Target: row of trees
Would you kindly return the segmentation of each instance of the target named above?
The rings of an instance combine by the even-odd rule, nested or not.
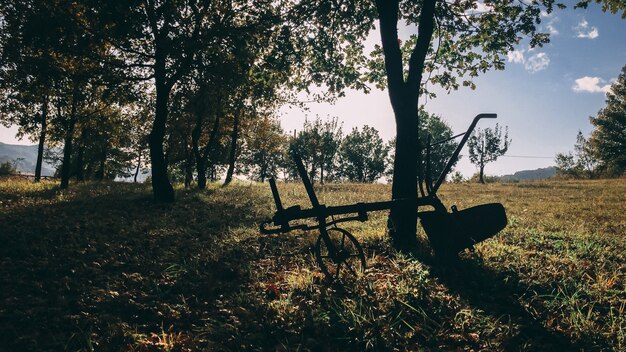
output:
[[[597,116],[589,118],[594,128],[589,138],[585,138],[582,132],[578,132],[574,148],[574,152],[562,153],[557,154],[555,160],[558,175],[564,177],[583,178],[614,177],[624,175],[626,171],[626,66],[624,66],[616,82],[612,84],[606,96],[606,106],[598,112]]]
[[[324,120],[318,117],[312,121],[305,121],[302,129],[292,135],[285,133],[278,120],[270,115],[248,120],[239,126],[239,143],[233,152],[231,143],[232,129],[216,130],[215,146],[207,159],[209,163],[205,175],[195,168],[197,156],[192,147],[167,149],[168,175],[174,182],[183,182],[188,189],[194,180],[198,188],[202,189],[206,187],[207,178],[214,181],[225,176],[225,184],[229,183],[235,174],[260,182],[272,177],[287,181],[299,179],[298,173],[292,158],[292,151],[300,154],[311,181],[323,183],[343,181],[369,183],[385,178],[390,182],[393,171],[393,156],[395,152],[395,138],[385,143],[376,129],[366,125],[359,129],[355,127],[345,136],[337,117]],[[422,173],[421,177],[436,180],[444,169],[456,146],[450,126],[440,117],[420,109],[420,122],[419,133],[422,140],[432,145],[428,156],[423,154],[418,169]],[[134,160],[122,152],[108,153],[106,157],[107,173],[103,175],[105,157],[101,156],[94,167],[92,157],[102,154],[80,148],[73,163],[76,168],[71,175],[79,181],[94,178],[94,170],[97,179],[134,176],[135,182],[146,157],[140,151]],[[478,129],[468,140],[470,161],[479,168],[479,181],[484,183],[483,175],[486,164],[494,161],[506,152],[511,141],[508,137],[508,129],[503,137],[502,131],[496,123],[495,128]],[[183,123],[166,145],[184,145],[190,134],[188,126],[186,134]],[[50,151],[45,158],[62,166],[62,157]],[[79,136],[96,133],[86,128]],[[120,143],[117,139],[112,145],[120,151]],[[62,167],[58,167],[57,174],[61,172]]]
[[[364,126],[360,129],[355,127],[344,137],[342,127],[335,118],[324,121],[318,117],[313,121],[306,121],[302,130],[291,136],[285,135],[277,122],[272,120],[256,121],[256,130],[244,139],[241,156],[238,163],[240,172],[248,175],[253,179],[262,181],[271,176],[292,179],[297,178],[297,171],[290,155],[293,150],[300,155],[311,180],[322,182],[344,180],[355,182],[373,182],[385,176],[390,178],[393,172],[393,156],[395,152],[395,139],[385,143],[375,128]],[[444,168],[455,147],[455,142],[451,140],[452,130],[441,117],[420,110],[421,117],[419,131],[424,141],[446,141],[433,146],[431,153],[431,162],[427,169],[436,178]],[[421,169],[427,170],[426,160],[424,156]]]

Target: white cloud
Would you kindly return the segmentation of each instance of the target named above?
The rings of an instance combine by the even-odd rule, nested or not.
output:
[[[591,31],[587,32],[589,33],[579,32],[577,36],[579,38],[583,38],[594,39],[598,37],[599,35],[597,28],[593,27],[592,27]]]
[[[559,18],[554,15],[554,13],[552,13],[548,14],[547,12],[543,11],[541,13],[541,17],[545,19],[546,19],[546,29],[550,35],[557,35],[560,33],[559,32],[555,25],[558,21],[559,23]]]
[[[536,73],[537,72],[545,69],[549,66],[550,60],[549,56],[545,53],[539,53],[532,56],[527,59],[524,66],[526,70],[532,73]]]
[[[548,30],[549,34],[554,36],[559,34],[559,32],[554,25],[550,23],[546,27]]]
[[[519,63],[524,63],[525,61],[524,54],[524,50],[518,50],[520,51],[515,50],[507,53],[508,62]]]
[[[571,88],[576,92],[602,93],[607,93],[610,89],[610,84],[603,84],[607,82],[599,77],[595,77],[585,76],[586,77],[579,78],[575,80],[575,85]]]
[[[598,29],[594,26],[590,27],[588,22],[584,19],[580,20],[582,21],[574,28],[577,30],[577,37],[580,38],[596,39],[599,35]]]

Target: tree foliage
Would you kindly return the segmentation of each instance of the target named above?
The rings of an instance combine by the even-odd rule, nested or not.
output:
[[[502,136],[502,130],[497,123],[494,128],[477,129],[468,140],[469,154],[470,161],[479,168],[479,180],[481,183],[485,183],[484,176],[484,169],[487,164],[496,160],[506,153],[512,141],[508,137],[508,125],[505,129],[504,136]]]
[[[263,182],[270,177],[277,177],[283,161],[288,144],[288,136],[285,135],[279,123],[274,119],[266,117],[259,118],[252,122],[252,127],[246,132],[242,156],[242,162],[244,165],[244,171],[254,180]]]
[[[591,117],[590,120],[595,129],[594,129],[588,142],[591,150],[594,155],[599,161],[604,172],[609,175],[620,175],[626,172],[626,66],[624,66],[616,82],[612,84],[611,88],[607,94],[606,107],[600,110],[596,117]]]
[[[345,136],[341,143],[338,154],[339,165],[338,170],[339,176],[353,182],[374,182],[384,174],[388,149],[376,129],[365,125],[360,132],[358,128],[354,128],[349,134]]]
[[[322,183],[333,174],[335,165],[335,158],[341,142],[342,134],[342,129],[337,118],[331,118],[324,121],[318,115],[314,121],[305,121],[302,131],[298,132],[296,137],[290,143],[290,150],[299,154],[302,159],[306,169],[312,182],[317,178]],[[297,175],[296,167],[290,163],[290,174]]]

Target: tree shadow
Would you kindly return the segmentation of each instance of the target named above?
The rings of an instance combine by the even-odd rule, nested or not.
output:
[[[502,339],[499,341],[500,349],[508,351],[528,350],[533,351],[568,351],[585,350],[594,347],[583,337],[576,341],[563,333],[545,326],[543,321],[544,317],[532,315],[519,298],[530,291],[530,287],[524,284],[517,273],[511,271],[503,272],[497,272],[483,265],[480,259],[475,256],[443,261],[432,257],[425,259],[433,264],[430,271],[433,277],[437,278],[450,292],[457,295],[471,307],[489,316],[499,322],[505,323],[512,327],[506,334],[501,335]]]
[[[255,254],[256,239],[246,237],[238,228],[252,228],[260,219],[252,204],[198,192],[181,192],[179,202],[172,204],[157,204],[144,192],[123,196],[103,192],[88,198],[71,199],[53,204],[16,207],[1,215],[0,247],[0,282],[3,289],[0,295],[4,308],[0,310],[0,345],[9,350],[83,350],[91,346],[99,350],[116,350],[157,345],[168,337],[179,345],[193,347],[199,342],[190,334],[219,309],[216,303],[219,297],[241,291],[249,281],[250,261]],[[45,191],[44,197],[49,198],[52,191]]]

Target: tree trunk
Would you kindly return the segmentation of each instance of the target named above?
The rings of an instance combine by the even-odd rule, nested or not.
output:
[[[196,161],[196,168],[198,184],[198,189],[202,190],[206,189],[208,157],[213,149],[217,139],[221,119],[220,114],[216,114],[215,119],[209,139],[204,149],[201,154],[199,145],[199,141],[202,129],[202,122],[205,117],[197,116],[196,125],[192,133],[192,146]]]
[[[141,165],[141,150],[138,154],[137,168],[136,169],[134,174],[134,178],[133,182],[136,183],[137,183],[137,180]]]
[[[105,176],[105,166],[107,155],[107,148],[106,142],[102,149],[99,162],[99,166],[98,170],[95,175],[96,180],[100,181],[104,180]]]
[[[392,199],[403,199],[412,200],[417,198],[417,155],[416,151],[418,146],[417,143],[418,134],[417,125],[418,120],[417,113],[417,106],[412,110],[411,105],[406,108],[405,114],[396,114],[396,150],[394,162],[393,180],[392,187]],[[394,246],[398,249],[403,250],[411,250],[417,246],[416,234],[417,232],[417,213],[414,204],[410,201],[402,206],[393,207],[390,212],[389,233],[392,238]]]
[[[193,178],[193,152],[189,150],[188,146],[186,146],[185,149],[185,156],[184,171],[185,179],[184,181],[185,189],[189,189]]]
[[[84,151],[85,147],[84,145],[84,141],[81,141],[78,151],[75,168],[76,170],[76,180],[80,182],[84,181]]]
[[[263,183],[264,183],[266,177],[268,166],[267,168],[267,164],[265,161],[266,159],[264,154],[262,154],[261,157],[260,170],[259,174],[260,182]]]
[[[43,102],[42,106],[41,117],[41,129],[39,138],[37,159],[36,162],[35,175],[34,182],[39,182],[41,177],[43,158],[44,149],[47,130],[48,101],[48,96],[46,95]]]
[[[479,179],[480,183],[485,184],[484,177],[484,164],[481,164],[479,168]]]
[[[392,238],[394,247],[403,251],[410,251],[417,247],[416,233],[417,229],[417,214],[413,200],[417,198],[417,168],[420,152],[418,138],[418,101],[425,59],[432,37],[434,26],[434,12],[436,0],[424,0],[418,27],[418,38],[409,60],[409,73],[405,80],[397,27],[399,12],[399,0],[375,0],[379,15],[381,39],[385,58],[385,65],[391,104],[394,111],[396,123],[396,150],[394,164],[392,191],[392,199],[407,199],[408,201],[392,208],[388,222],[389,233]]]
[[[79,94],[78,84],[74,82],[74,87],[72,95],[71,110],[69,119],[66,123],[66,130],[64,142],[63,157],[61,172],[61,180],[60,189],[67,189],[69,185],[70,171],[71,163],[72,145],[74,132],[77,116],[78,92]]]
[[[223,186],[226,186],[231,183],[233,177],[236,159],[236,152],[238,139],[240,114],[241,108],[237,110],[234,117],[233,128],[231,135],[231,146],[229,156],[229,166]]]
[[[149,139],[149,144],[151,161],[152,181],[153,194],[156,200],[160,202],[173,202],[175,198],[174,190],[169,180],[167,172],[167,164],[165,158],[163,145],[165,134],[168,111],[168,104],[170,88],[165,82],[164,63],[157,59],[157,69],[155,69],[156,103],[155,117]],[[164,67],[159,69],[160,65]]]

